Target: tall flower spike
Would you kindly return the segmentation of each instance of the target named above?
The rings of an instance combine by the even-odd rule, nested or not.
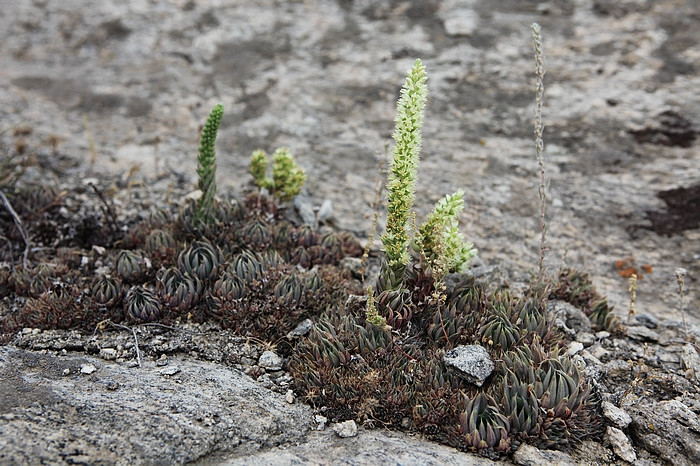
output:
[[[392,160],[390,161],[387,188],[388,193],[387,206],[387,223],[386,232],[381,239],[385,249],[389,268],[395,271],[403,271],[409,261],[408,248],[409,244],[408,227],[409,217],[414,203],[422,135],[421,131],[428,92],[426,83],[427,77],[424,65],[418,58],[409,71],[398,102],[393,137],[396,143],[393,150]]]
[[[197,224],[208,224],[213,222],[214,218],[214,200],[216,192],[216,185],[215,181],[216,169],[215,144],[218,130],[223,116],[224,110],[222,104],[217,104],[211,112],[202,131],[199,151],[197,173],[199,177],[199,188],[202,194],[198,201],[195,216]]]

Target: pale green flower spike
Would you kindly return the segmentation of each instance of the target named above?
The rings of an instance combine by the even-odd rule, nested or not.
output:
[[[367,287],[367,302],[365,314],[366,321],[371,324],[383,330],[391,330],[391,327],[387,325],[386,319],[378,314],[376,309],[375,302],[374,290],[372,286]]]
[[[249,167],[251,174],[253,177],[256,185],[260,188],[271,189],[273,181],[266,176],[268,164],[267,154],[262,150],[255,150],[251,156]]]
[[[252,153],[249,168],[252,175],[257,186],[268,190],[270,194],[282,201],[288,201],[298,194],[306,179],[305,172],[295,162],[293,156],[287,148],[278,148],[273,155],[273,159],[272,178],[267,177],[268,160],[267,155],[263,150],[257,150]]]
[[[392,160],[390,161],[387,188],[387,221],[386,232],[381,239],[385,249],[388,265],[391,269],[403,271],[409,260],[408,249],[410,241],[408,231],[408,219],[414,203],[421,142],[421,130],[428,93],[426,69],[419,58],[408,73],[397,104],[397,112],[393,137],[396,143],[393,150]]]
[[[224,108],[222,104],[217,104],[211,112],[202,131],[199,150],[197,173],[199,177],[199,182],[198,186],[202,193],[197,203],[197,208],[195,214],[195,218],[198,223],[210,223],[214,221],[214,200],[216,193],[216,184],[215,180],[216,170],[215,142],[224,112]]]
[[[306,179],[305,172],[296,164],[292,155],[287,148],[278,148],[273,155],[273,183],[272,194],[282,201],[288,201],[298,194]]]
[[[419,234],[416,239],[417,246],[430,266],[439,269],[446,268],[445,272],[461,272],[466,268],[470,260],[477,254],[477,250],[473,248],[473,244],[465,241],[458,227],[458,218],[464,207],[464,191],[460,190],[453,194],[446,196],[438,202],[426,221],[419,229]]]

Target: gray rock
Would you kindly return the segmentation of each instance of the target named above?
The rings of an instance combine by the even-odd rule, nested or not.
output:
[[[100,351],[100,357],[106,360],[115,360],[117,357],[117,350],[113,348],[101,348]]]
[[[587,332],[580,332],[576,334],[575,339],[578,342],[582,343],[584,347],[589,347],[595,343],[596,341],[595,335],[592,334]]]
[[[309,333],[313,326],[313,321],[307,318],[300,323],[292,330],[285,336],[291,340],[295,338],[303,336]]]
[[[272,351],[267,350],[263,352],[258,361],[258,365],[263,368],[270,371],[274,371],[281,370],[283,366],[284,362],[283,358]]]
[[[443,362],[447,365],[457,369],[457,374],[465,380],[478,386],[482,386],[485,380],[493,371],[495,367],[486,349],[478,345],[461,345],[447,352],[443,357]]]
[[[675,465],[688,466],[700,464],[700,421],[697,415],[679,400],[658,401],[643,399],[631,404],[626,408],[632,419],[630,426],[630,432],[635,444],[658,455],[662,460]]]
[[[159,373],[164,376],[168,376],[169,377],[177,374],[182,370],[177,366],[172,365],[170,366],[160,370]],[[158,366],[158,364],[155,365]]]
[[[618,428],[621,429],[625,429],[630,424],[632,420],[629,414],[624,410],[618,407],[607,401],[605,401],[601,404],[604,416]]]
[[[250,466],[267,465],[335,465],[372,466],[378,465],[405,466],[500,466],[502,462],[493,461],[478,455],[461,452],[456,449],[430,442],[418,436],[410,436],[403,433],[380,430],[361,430],[356,437],[339,438],[330,428],[324,431],[315,431],[307,435],[305,444],[299,445],[285,445],[268,451],[250,452],[245,457],[219,458],[215,463],[223,465]]]
[[[343,422],[337,423],[333,426],[333,430],[338,437],[343,438],[355,437],[358,433],[358,429],[356,424],[354,420],[348,420]]]
[[[316,226],[317,224],[316,213],[315,215],[313,204],[311,200],[308,196],[303,195],[299,195],[294,198],[292,202],[297,214],[298,214],[304,224],[309,225]]]
[[[469,10],[463,11],[451,11],[448,17],[445,18],[444,25],[447,34],[453,36],[467,36],[473,33],[476,29],[478,25],[478,18],[475,12]]]
[[[341,267],[346,269],[353,273],[354,276],[358,277],[360,276],[360,272],[363,268],[362,259],[357,257],[345,257],[341,260],[340,265]]]
[[[0,462],[11,464],[72,462],[118,464],[157,463],[181,464],[194,461],[215,452],[252,451],[267,446],[299,442],[311,428],[311,409],[303,404],[287,404],[282,395],[265,390],[239,371],[207,361],[171,356],[174,364],[183,369],[174,388],[172,379],[161,376],[152,360],[145,360],[142,369],[130,369],[121,364],[109,363],[94,357],[70,353],[59,357],[5,346],[0,348],[0,377],[4,386],[0,397],[0,414],[10,414],[12,419],[5,418],[0,424]],[[61,375],[65,368],[100,364],[99,377],[81,377],[77,371],[66,377]]]
[[[631,326],[627,328],[627,337],[640,341],[653,342],[657,342],[659,339],[659,334],[653,330],[647,327],[643,326]]]
[[[694,345],[690,343],[686,343],[683,347],[680,359],[682,368],[687,371],[687,375],[690,380],[694,379],[698,382],[700,382],[700,357]]]
[[[610,443],[613,450],[618,457],[630,463],[634,463],[637,458],[633,446],[625,434],[619,428],[608,426],[606,430],[606,440]]]
[[[565,301],[557,300],[552,300],[547,302],[547,308],[548,312],[552,313],[565,324],[565,330],[573,335],[581,332],[590,333],[592,328],[590,320],[582,310]]]
[[[570,455],[564,452],[552,450],[541,450],[529,444],[523,443],[518,447],[513,456],[513,460],[516,464],[524,466],[538,466],[546,464],[566,466],[574,466],[579,463]]]
[[[651,314],[645,313],[638,313],[640,314],[635,314],[634,318],[634,322],[651,329],[656,329],[659,325],[659,319]]]
[[[335,217],[334,216],[333,204],[331,200],[325,199],[321,204],[318,210],[317,215],[318,220],[320,224],[332,222],[332,223]]]

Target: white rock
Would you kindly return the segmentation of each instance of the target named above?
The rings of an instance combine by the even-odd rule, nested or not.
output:
[[[334,425],[333,429],[336,434],[337,435],[342,438],[355,437],[357,434],[357,426],[354,420],[348,420]]]
[[[160,374],[164,376],[172,376],[180,372],[181,370],[179,367],[175,366],[169,366],[159,371]]]
[[[606,431],[606,438],[610,443],[616,455],[625,461],[632,463],[636,461],[636,454],[628,438],[620,429],[609,426]]]
[[[293,390],[290,389],[289,391],[288,389],[285,395],[285,399],[289,404],[293,404],[295,400],[295,398]]]
[[[319,415],[314,415],[314,421],[315,421],[317,425],[316,430],[320,431],[324,430],[328,421],[328,420],[325,416]]]
[[[580,342],[576,341],[572,341],[574,342],[571,342],[566,352],[566,355],[571,356],[572,356],[584,349],[584,345]]]

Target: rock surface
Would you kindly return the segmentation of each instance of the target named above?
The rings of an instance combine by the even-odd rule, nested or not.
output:
[[[657,454],[663,461],[677,465],[690,465],[700,463],[700,421],[697,414],[678,400],[673,400],[657,402],[649,401],[640,401],[627,408],[633,421],[631,425],[631,433],[637,444],[648,450]]]
[[[183,463],[199,460],[215,450],[223,452],[252,453],[262,448],[300,441],[311,427],[311,409],[303,404],[288,405],[281,395],[265,389],[237,370],[209,362],[175,357],[179,371],[169,376],[162,375],[153,362],[146,361],[142,368],[101,360],[88,355],[40,353],[0,346],[0,372],[4,387],[0,396],[0,462],[6,464],[53,463],[57,461],[117,464],[152,463]],[[94,367],[94,372],[83,371],[81,367]]]

